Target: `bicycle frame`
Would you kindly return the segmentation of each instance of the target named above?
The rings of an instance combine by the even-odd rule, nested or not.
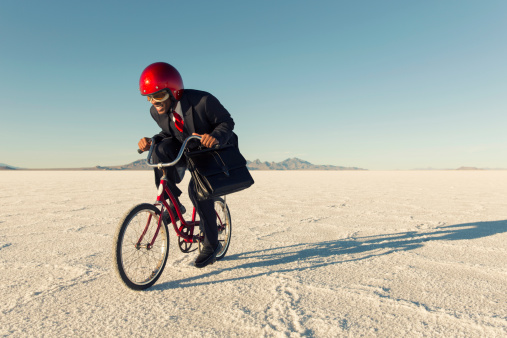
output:
[[[172,162],[168,164],[157,164],[155,165],[150,162],[151,156],[155,142],[152,138],[152,144],[149,151],[147,163],[149,166],[156,167],[163,171],[163,176],[161,178],[155,205],[162,205],[156,231],[148,246],[149,250],[152,247],[158,235],[160,229],[165,207],[169,215],[174,229],[178,237],[182,237],[185,242],[194,243],[200,241],[201,237],[193,235],[195,227],[199,225],[199,221],[195,221],[196,215],[196,211],[195,206],[193,209],[191,222],[186,222],[183,217],[178,203],[166,183],[167,178],[166,176],[165,167],[172,166],[179,161],[187,144],[190,139],[200,139],[200,136],[191,136],[185,140],[176,159]],[[181,223],[180,227],[177,228],[175,216],[169,205],[164,198],[164,192],[169,198],[171,202],[175,207],[176,213]],[[144,230],[139,239],[136,245],[139,247],[150,225],[152,216],[150,215]],[[188,235],[183,232],[184,227],[189,229]]]
[[[195,207],[193,208],[192,219],[190,222],[185,221],[181,213],[181,211],[172,192],[167,187],[165,175],[161,178],[158,193],[155,205],[162,205],[156,231],[148,246],[151,248],[157,237],[162,223],[164,208],[168,211],[173,227],[178,237],[182,237],[185,242],[194,243],[202,240],[197,236],[193,236],[195,226],[199,226],[200,222],[195,220],[196,215],[196,211]],[[177,227],[175,216],[169,205],[164,198],[164,192],[165,192],[174,206],[177,215],[181,223],[180,227]],[[137,243],[139,247],[150,225],[152,216],[150,215],[144,230]],[[189,228],[189,233],[187,234],[182,231],[185,227]]]
[[[192,213],[192,220],[189,222],[185,221],[182,215],[178,204],[174,196],[167,186],[166,181],[165,175],[161,179],[157,201],[154,205],[164,205],[161,209],[161,213],[163,214],[164,208],[168,211],[171,221],[176,232],[179,237],[183,237],[184,240],[191,243],[195,242],[192,236],[193,232],[193,227],[198,226],[200,222],[195,220],[196,216],[196,210],[194,206]],[[163,197],[163,192],[165,192],[169,198],[171,202],[175,207],[175,210],[181,224],[179,229],[176,224],[176,220],[172,210],[167,202]],[[185,235],[181,230],[185,227],[191,227],[191,235]]]
[[[152,247],[158,235],[160,229],[164,211],[164,208],[168,212],[174,229],[178,237],[182,237],[183,241],[189,243],[195,243],[203,240],[202,236],[194,236],[194,230],[196,226],[199,226],[200,222],[196,220],[196,210],[194,206],[192,213],[192,220],[188,222],[184,220],[179,207],[179,204],[167,185],[167,178],[165,168],[176,164],[181,158],[188,141],[195,139],[201,140],[201,136],[189,136],[184,142],[175,160],[170,163],[164,163],[154,164],[150,162],[152,152],[156,141],[152,138],[152,144],[150,148],[146,164],[151,167],[156,167],[161,170],[163,173],[158,190],[155,206],[161,205],[160,215],[155,233],[149,244],[147,244],[149,250]],[[164,197],[164,192],[175,207],[176,213],[181,223],[180,227],[177,227],[175,215]],[[144,230],[139,239],[136,245],[139,247],[150,225],[152,216],[150,215]],[[223,230],[225,226],[217,212],[218,223],[219,231]],[[190,231],[186,233],[182,230],[186,228]]]

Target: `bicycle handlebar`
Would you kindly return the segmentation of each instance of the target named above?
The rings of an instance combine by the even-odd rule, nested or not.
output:
[[[175,160],[169,163],[162,163],[154,164],[150,162],[155,142],[154,138],[151,139],[151,144],[148,155],[146,160],[146,164],[151,167],[157,167],[159,168],[173,166],[180,160],[186,147],[188,142],[193,139],[201,140],[201,136],[193,135],[194,136],[190,136],[185,139]],[[141,154],[143,151],[140,149],[137,150]]]

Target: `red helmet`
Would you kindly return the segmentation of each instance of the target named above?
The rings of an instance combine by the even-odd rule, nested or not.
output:
[[[141,95],[149,95],[165,89],[169,89],[176,100],[180,100],[184,88],[182,79],[179,72],[174,67],[167,63],[163,62],[158,62],[152,64],[145,68],[141,75],[139,84]]]

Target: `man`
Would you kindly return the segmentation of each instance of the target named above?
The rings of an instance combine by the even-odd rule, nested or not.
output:
[[[229,113],[214,96],[206,92],[188,89],[184,89],[182,79],[178,71],[172,66],[163,62],[158,62],[150,65],[142,72],[139,83],[141,94],[146,97],[152,105],[149,113],[163,131],[154,136],[156,144],[153,153],[153,163],[171,163],[176,157],[185,138],[192,135],[198,135],[202,137],[201,144],[206,147],[228,143],[237,144],[237,137],[232,131],[234,127],[234,122]],[[213,199],[201,201],[197,199],[192,179],[188,188],[189,196],[199,215],[202,229],[205,235],[203,249],[195,261],[195,266],[201,268],[213,263],[216,255],[221,248],[218,241],[218,233]],[[167,167],[168,187],[177,199],[181,194],[181,190],[177,188],[176,184],[181,182],[186,168],[186,162],[182,159],[175,167]],[[143,137],[138,144],[139,148],[144,151],[149,150],[152,142],[149,138]],[[155,184],[159,185],[161,174],[160,170],[155,167]],[[183,214],[185,212],[180,203],[180,208]]]

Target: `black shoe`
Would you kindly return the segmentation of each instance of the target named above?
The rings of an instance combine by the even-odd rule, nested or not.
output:
[[[212,264],[216,261],[216,257],[217,253],[221,250],[222,246],[219,242],[217,246],[214,250],[210,247],[204,247],[203,249],[198,256],[196,260],[194,265],[198,268],[202,268],[210,264]]]
[[[170,224],[171,223],[171,219],[169,214],[167,210],[165,210],[162,217],[166,224]],[[169,200],[169,204],[172,212],[175,218],[175,221],[178,221],[179,219],[174,206]],[[182,215],[185,214],[186,210],[184,206],[180,203],[178,202],[179,204],[179,208]]]

